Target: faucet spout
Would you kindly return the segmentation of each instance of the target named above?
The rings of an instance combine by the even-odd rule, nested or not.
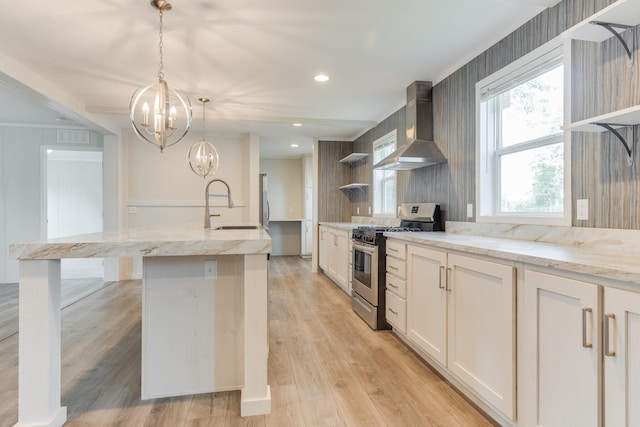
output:
[[[210,197],[209,189],[211,185],[215,182],[220,182],[226,186],[227,190],[228,208],[233,208],[234,204],[231,195],[231,191],[229,186],[224,180],[220,179],[213,179],[207,183],[205,190],[205,209],[204,228],[207,229],[211,227],[210,219],[212,215],[210,213],[210,205],[209,201]]]

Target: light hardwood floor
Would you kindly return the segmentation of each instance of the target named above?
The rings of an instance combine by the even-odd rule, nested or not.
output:
[[[310,273],[310,262],[296,257],[272,257],[269,266],[269,294],[270,326],[269,380],[272,396],[272,411],[270,415],[241,418],[239,414],[240,392],[216,393],[140,401],[141,282],[137,281],[115,283],[64,309],[62,316],[62,404],[68,406],[68,426],[165,426],[170,427],[233,426],[310,426],[489,426],[489,422],[389,332],[373,331],[351,311],[349,298],[323,275]],[[10,426],[17,421],[17,334],[0,342],[0,426]]]

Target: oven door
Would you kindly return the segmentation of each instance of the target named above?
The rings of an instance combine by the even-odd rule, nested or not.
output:
[[[352,290],[368,301],[372,306],[378,306],[378,247],[374,245],[369,245],[354,241],[352,253]]]

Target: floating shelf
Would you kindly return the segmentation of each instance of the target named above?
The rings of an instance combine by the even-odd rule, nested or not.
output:
[[[614,36],[610,31],[600,25],[595,25],[590,22],[602,22],[630,27],[640,24],[640,9],[636,0],[617,0],[616,2],[594,14],[570,28],[561,34],[562,37],[572,39],[596,42],[602,42]],[[623,32],[627,28],[615,28],[617,32]]]
[[[363,189],[369,186],[365,183],[352,183],[350,184],[344,185],[339,187],[339,189],[345,190],[358,189]]]
[[[634,152],[636,141],[635,125],[640,124],[640,106],[636,106],[620,110],[594,117],[570,124],[567,129],[571,131],[580,132],[600,132],[609,131],[623,144],[628,156],[628,164],[632,166]],[[629,128],[633,128],[633,139],[630,144],[626,140],[618,130],[621,128]]]
[[[614,128],[626,126],[632,126],[640,124],[640,105],[620,110],[572,123],[567,128],[566,130],[584,132],[602,132],[607,130],[596,124],[597,123],[603,123],[614,124]]]
[[[338,161],[341,163],[353,163],[357,161],[367,157],[369,155],[366,153],[353,153],[349,155]]]

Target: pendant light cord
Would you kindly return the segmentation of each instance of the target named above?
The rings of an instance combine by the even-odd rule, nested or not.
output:
[[[160,60],[158,72],[158,77],[159,81],[165,80],[164,79],[163,54],[163,12],[161,8],[159,11],[160,20],[159,18],[159,56]]]

